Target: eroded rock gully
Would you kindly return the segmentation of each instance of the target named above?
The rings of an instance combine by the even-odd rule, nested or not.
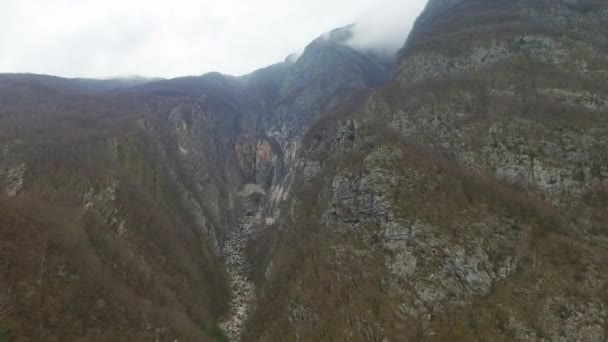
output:
[[[259,225],[259,218],[250,211],[241,218],[237,227],[228,237],[224,246],[224,253],[230,284],[232,295],[229,312],[222,322],[221,326],[230,341],[239,341],[247,318],[254,308],[257,300],[254,284],[250,277],[250,263],[247,258],[245,250],[248,241],[251,236]]]

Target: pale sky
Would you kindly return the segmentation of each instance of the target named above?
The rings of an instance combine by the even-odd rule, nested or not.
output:
[[[427,0],[169,0],[0,0],[0,72],[25,72],[47,74],[69,77],[93,77],[100,78],[135,75],[154,77],[172,77],[201,74],[212,71],[235,75],[241,75],[285,59],[289,54],[301,52],[309,42],[331,29],[357,22],[353,46],[394,50],[402,45],[415,19],[424,7]]]

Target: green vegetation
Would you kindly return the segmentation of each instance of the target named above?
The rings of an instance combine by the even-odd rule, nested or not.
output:
[[[12,342],[13,340],[12,334],[10,331],[10,330],[0,327],[0,342]]]
[[[210,329],[208,333],[210,337],[212,337],[215,341],[220,342],[227,342],[229,341],[227,336],[225,332],[218,326],[214,326],[214,327]]]

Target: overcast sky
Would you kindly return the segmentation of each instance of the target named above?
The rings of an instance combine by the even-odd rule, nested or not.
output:
[[[132,75],[170,77],[200,74],[211,71],[240,75],[283,60],[288,54],[300,52],[313,39],[331,29],[358,22],[353,46],[393,50],[403,43],[414,20],[425,5],[425,0],[169,0],[0,0],[0,72],[25,72],[49,74],[70,77],[94,77],[101,78]]]

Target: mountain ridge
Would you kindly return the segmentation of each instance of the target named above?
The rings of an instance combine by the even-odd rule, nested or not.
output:
[[[600,0],[560,1],[430,0],[404,46],[394,59],[348,47],[348,26],[314,40],[296,61],[287,60],[241,77],[212,74],[159,81],[96,93],[107,85],[71,92],[69,85],[0,82],[0,235],[0,338],[66,340],[81,338],[102,340],[291,341],[512,341],[601,341],[608,337],[607,256],[608,139],[605,38],[607,5]]]

